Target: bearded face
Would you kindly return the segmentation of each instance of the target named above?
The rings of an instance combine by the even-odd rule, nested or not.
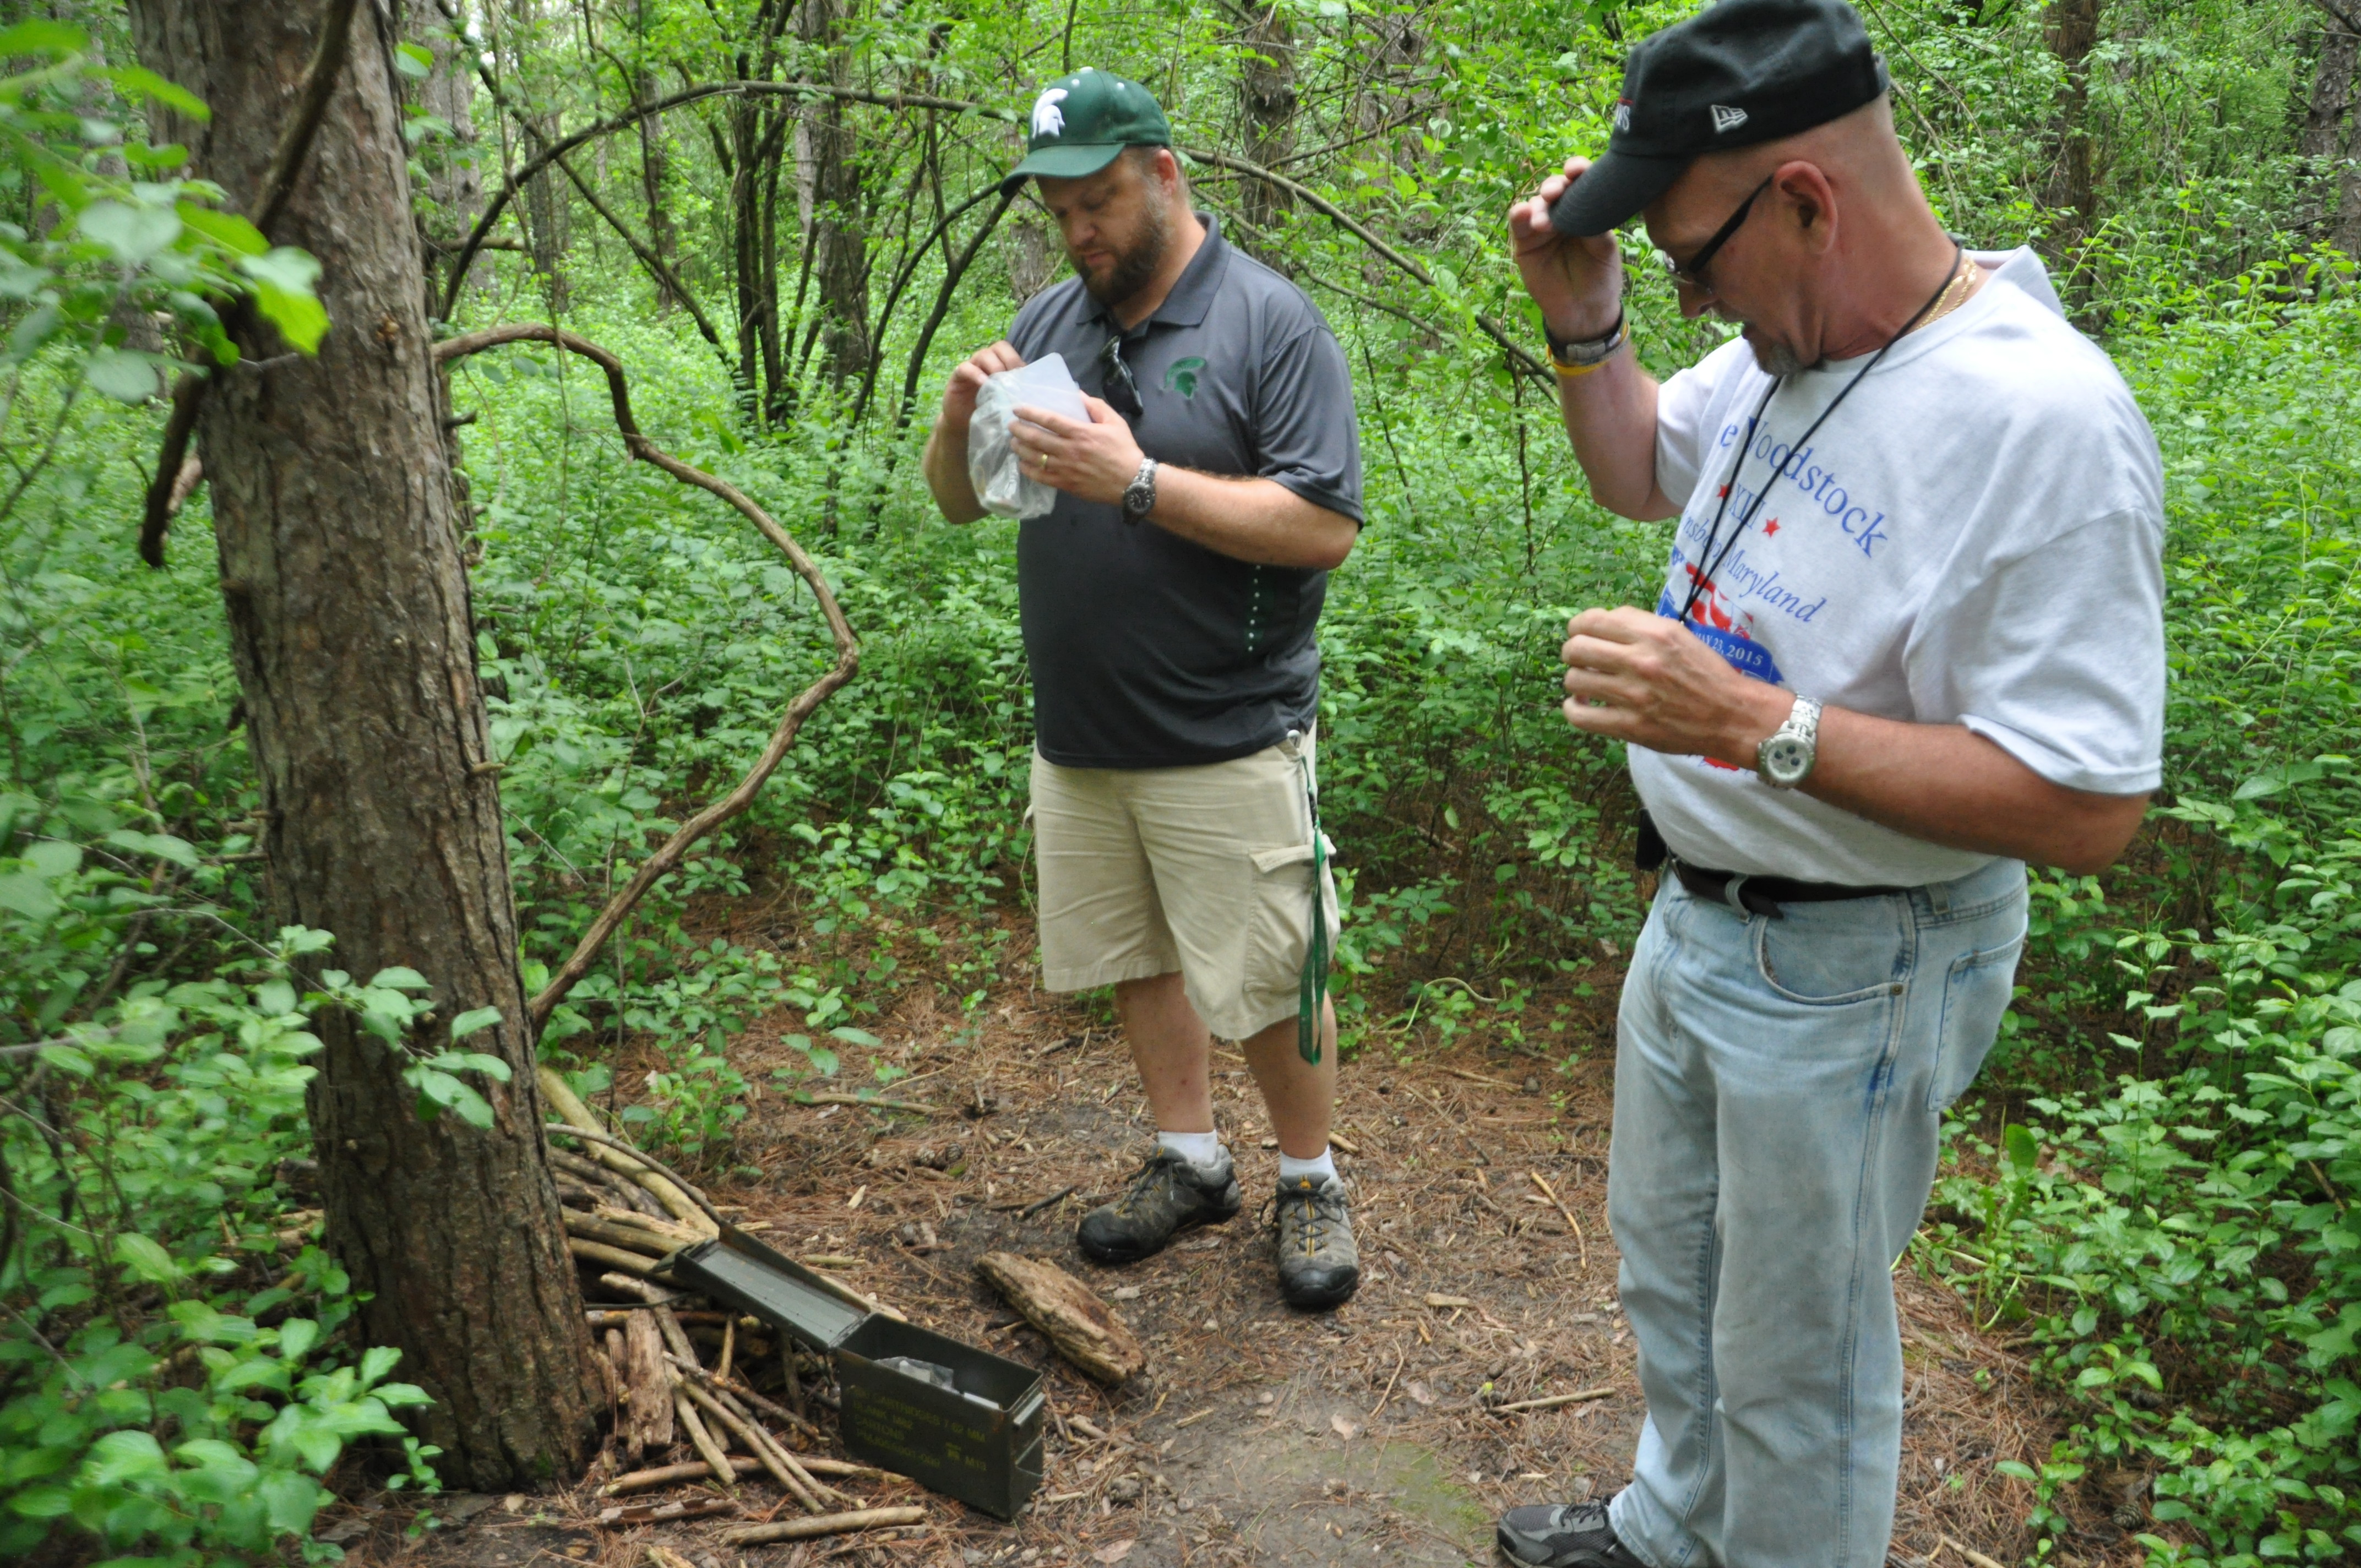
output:
[[[1170,194],[1149,159],[1126,154],[1095,175],[1071,180],[1043,178],[1038,181],[1044,202],[1057,219],[1070,262],[1090,293],[1104,305],[1115,306],[1137,295],[1156,274],[1164,260],[1171,239]]]

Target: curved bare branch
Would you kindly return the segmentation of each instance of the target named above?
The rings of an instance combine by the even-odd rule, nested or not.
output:
[[[616,423],[630,455],[730,504],[785,555],[815,596],[836,648],[836,663],[792,700],[764,750],[735,788],[686,821],[640,868],[599,914],[547,986],[527,1004],[533,1026],[538,1032],[556,1006],[588,971],[613,932],[657,880],[675,868],[695,843],[747,808],[788,752],[807,718],[856,673],[859,656],[857,641],[824,576],[797,542],[756,502],[730,484],[675,458],[654,444],[637,426],[630,406],[626,376],[620,362],[610,351],[576,334],[544,323],[513,323],[456,336],[435,345],[435,360],[445,367],[474,354],[519,341],[544,342],[589,359],[606,373]]]

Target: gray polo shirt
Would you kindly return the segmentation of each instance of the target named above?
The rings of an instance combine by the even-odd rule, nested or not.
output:
[[[1319,663],[1313,630],[1323,601],[1326,572],[1252,565],[1215,553],[1148,522],[1126,524],[1116,505],[1086,502],[1061,492],[1049,515],[1022,522],[1017,549],[1021,618],[1034,691],[1037,747],[1050,762],[1075,767],[1134,769],[1221,762],[1266,749],[1315,717]],[[1125,335],[1123,350],[1145,409],[1132,427],[1144,454],[1159,461],[1214,475],[1269,477],[1309,501],[1360,521],[1363,513],[1356,423],[1345,359],[1326,321],[1295,285],[1225,243],[1212,218],[1205,239],[1159,309]],[[1101,356],[1116,323],[1074,278],[1031,299],[1018,313],[1008,339],[1027,362],[1057,351],[1085,391],[1104,399],[1113,372]]]

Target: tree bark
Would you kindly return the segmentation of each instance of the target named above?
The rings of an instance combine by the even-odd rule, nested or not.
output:
[[[2064,71],[2064,84],[2056,122],[2056,158],[2049,184],[2048,203],[2071,214],[2063,239],[2070,244],[2086,237],[2096,228],[2096,183],[2090,111],[2088,60],[2100,38],[2104,0],[2054,0],[2048,23],[2049,43]]]
[[[822,315],[821,342],[823,372],[834,387],[859,380],[868,367],[873,350],[868,327],[868,267],[862,197],[862,171],[844,101],[828,97],[809,105],[805,112],[812,174],[815,270]],[[797,31],[805,42],[828,51],[827,81],[837,86],[851,85],[851,57],[840,39],[845,11],[841,0],[805,0],[797,14]]]
[[[476,1490],[522,1487],[575,1473],[591,1452],[601,1398],[546,1157],[502,828],[475,665],[468,586],[460,558],[391,65],[392,36],[380,10],[360,6],[347,61],[271,239],[305,247],[324,265],[319,291],[333,323],[315,357],[290,362],[266,327],[236,323],[250,368],[221,375],[205,398],[197,433],[211,488],[222,583],[280,918],[335,933],[333,963],[361,977],[402,963],[433,981],[437,1013],[412,1045],[432,1049],[460,1011],[490,1005],[503,1022],[468,1043],[506,1061],[512,1080],[483,1083],[496,1124],[481,1132],[451,1115],[423,1122],[401,1077],[405,1058],[332,1012],[314,1024],[325,1046],[308,1097],[331,1247],[352,1277],[366,1338],[402,1349],[401,1373],[434,1398],[415,1421],[447,1482]],[[258,188],[313,47],[318,7],[297,0],[132,0],[143,60],[211,104],[209,124],[163,115],[159,138],[188,142],[198,170],[240,198]]]
[[[2298,152],[2310,159],[2333,159],[2338,155],[2343,138],[2341,132],[2346,114],[2352,108],[2356,57],[2361,55],[2361,36],[2331,24],[2323,33],[2306,116],[2299,134]]]
[[[1268,169],[1279,169],[1294,151],[1294,122],[1297,104],[1293,35],[1286,13],[1276,0],[1255,8],[1241,41],[1248,51],[1238,85],[1248,160]],[[1248,178],[1242,182],[1242,215],[1256,231],[1272,233],[1275,220],[1292,205],[1288,192],[1268,181]],[[1276,266],[1279,258],[1263,253],[1258,258]]]
[[[1083,1283],[1049,1262],[995,1251],[979,1257],[974,1268],[1070,1362],[1093,1378],[1109,1386],[1118,1385],[1142,1371],[1148,1362],[1146,1350],[1127,1325]]]

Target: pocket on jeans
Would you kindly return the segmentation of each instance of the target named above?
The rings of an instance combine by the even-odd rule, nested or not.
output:
[[[1844,1005],[1897,994],[1907,974],[1911,948],[1908,908],[1901,899],[1881,898],[1787,905],[1780,918],[1755,921],[1754,954],[1762,980],[1785,1000],[1817,1006]]]
[[[1946,977],[1934,1069],[1927,1093],[1927,1110],[1939,1113],[1959,1099],[1971,1085],[1996,1039],[1998,1026],[2013,997],[2014,972],[2025,941],[2021,936],[1996,948],[1967,953],[1953,961]]]
[[[1243,988],[1250,994],[1266,994],[1297,987],[1312,935],[1311,908],[1313,881],[1313,845],[1306,844],[1253,852],[1254,874]],[[1332,877],[1321,888],[1323,913],[1333,946],[1339,924]]]

